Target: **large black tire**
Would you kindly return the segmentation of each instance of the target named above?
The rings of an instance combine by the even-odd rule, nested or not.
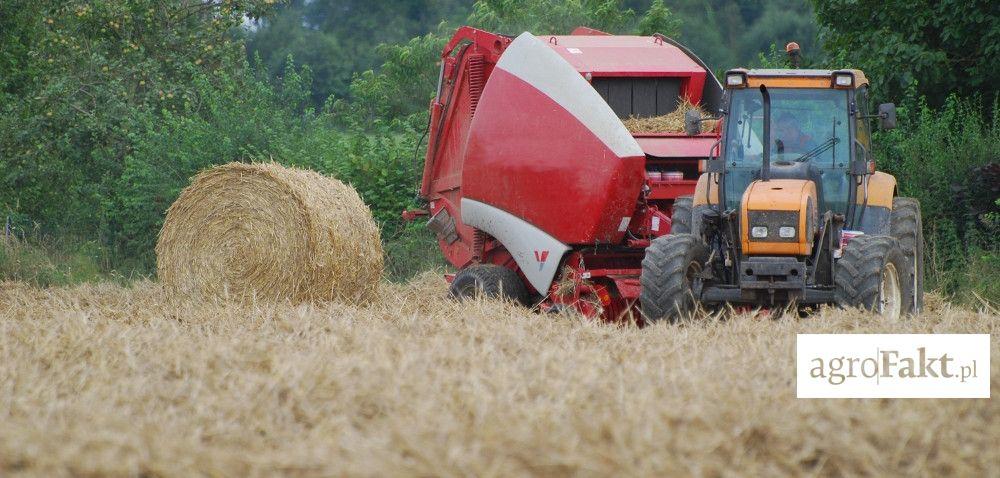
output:
[[[671,215],[671,225],[670,234],[692,234],[692,217],[693,201],[692,196],[679,196],[673,203]]]
[[[460,301],[481,296],[488,298],[512,300],[525,306],[528,302],[528,292],[523,282],[516,272],[508,268],[492,264],[481,264],[468,267],[458,272],[453,280],[449,289],[449,296]]]
[[[909,314],[919,313],[923,307],[924,281],[924,247],[922,229],[922,221],[919,201],[913,198],[904,198],[898,197],[893,199],[893,209],[891,213],[891,235],[896,238],[904,254],[911,264],[911,272],[908,278],[904,279],[904,286],[912,289],[913,300],[904,308],[904,313]]]
[[[834,277],[835,291],[835,301],[842,307],[859,307],[876,313],[890,319],[897,319],[904,313],[907,304],[912,302],[912,290],[903,286],[904,279],[910,275],[910,263],[906,258],[896,239],[890,236],[863,235],[851,239],[844,248],[842,257],[838,260]]]
[[[700,272],[708,258],[709,248],[701,239],[689,234],[670,234],[653,240],[645,252],[640,279],[641,287],[640,302],[644,319],[651,322],[662,320],[675,321],[690,314],[696,306],[691,287],[694,275]]]

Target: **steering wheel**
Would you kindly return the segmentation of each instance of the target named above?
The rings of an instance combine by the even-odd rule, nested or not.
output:
[[[774,160],[771,164],[778,166],[789,166],[793,164],[793,158],[796,162],[801,155],[796,153],[778,153],[773,156]]]

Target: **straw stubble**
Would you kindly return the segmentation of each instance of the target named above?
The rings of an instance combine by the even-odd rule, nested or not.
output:
[[[441,272],[430,272],[407,284],[380,283],[379,299],[365,304],[204,301],[178,297],[153,282],[137,282],[126,288],[106,283],[50,289],[0,281],[0,476],[547,476],[995,476],[1000,468],[1000,408],[996,399],[1000,384],[1000,321],[995,311],[974,311],[950,305],[930,294],[920,316],[892,322],[865,313],[826,308],[806,320],[789,315],[773,320],[751,314],[697,317],[693,320],[641,328],[603,324],[571,314],[540,314],[508,304],[485,301],[450,302]],[[990,374],[992,399],[796,399],[795,341],[798,333],[992,333]]]

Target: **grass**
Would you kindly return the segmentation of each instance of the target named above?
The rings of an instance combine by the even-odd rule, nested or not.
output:
[[[102,272],[99,259],[100,253],[95,243],[80,243],[70,247],[64,247],[39,241],[26,241],[11,237],[0,236],[0,280],[9,279],[24,281],[41,286],[67,285],[91,281],[106,280],[115,275]]]
[[[443,299],[445,285],[438,274],[425,274],[406,284],[383,284],[379,301],[363,307],[332,303],[290,305],[201,302],[168,295],[155,283],[137,282],[128,288],[106,283],[43,290],[17,281],[0,285],[0,475],[71,476],[241,476],[420,475],[429,476],[594,475],[656,476],[675,475],[944,475],[985,476],[1000,469],[1000,407],[991,400],[796,400],[793,358],[796,332],[953,332],[1000,333],[997,311],[959,308],[932,297],[925,315],[889,324],[859,312],[827,309],[809,319],[762,320],[748,315],[639,329],[606,325],[567,315],[540,315],[497,302],[454,303]],[[1000,386],[998,341],[992,341],[991,390],[995,397]]]
[[[434,234],[425,227],[421,218],[415,222],[409,223],[398,229],[390,228],[384,228],[382,232],[383,246],[385,253],[385,275],[391,282],[404,282],[418,275],[423,272],[448,266],[441,252]]]

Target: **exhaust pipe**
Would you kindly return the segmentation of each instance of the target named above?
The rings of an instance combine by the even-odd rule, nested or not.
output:
[[[771,109],[769,93],[765,86],[761,84],[760,89],[763,101],[763,134],[764,138],[762,163],[761,174],[761,178],[764,182],[770,179],[770,157],[771,131]]]

